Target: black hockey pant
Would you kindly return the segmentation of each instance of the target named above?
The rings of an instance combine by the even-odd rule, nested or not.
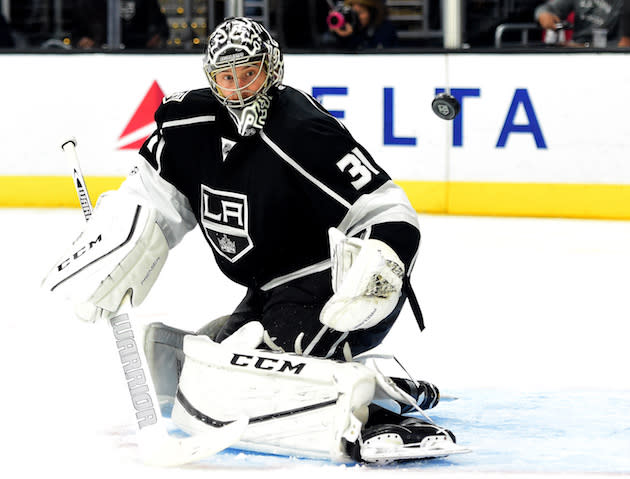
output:
[[[245,297],[231,315],[208,325],[200,330],[199,334],[208,334],[219,343],[246,323],[252,321],[260,321],[275,344],[287,352],[295,352],[295,343],[299,334],[303,333],[299,348],[310,356],[343,359],[343,347],[347,342],[353,357],[375,347],[381,343],[393,325],[401,310],[406,298],[404,292],[392,313],[376,325],[368,329],[353,331],[346,333],[336,331],[326,327],[319,321],[320,312],[324,305],[333,294],[329,270],[301,278],[267,291],[249,289]]]

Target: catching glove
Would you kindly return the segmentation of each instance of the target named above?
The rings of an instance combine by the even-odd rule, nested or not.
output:
[[[334,294],[325,305],[320,314],[320,321],[330,328],[343,332],[373,327],[390,314],[396,306],[400,298],[405,270],[404,264],[391,247],[379,240],[371,239],[363,240],[356,238],[348,238],[336,228],[330,228],[329,233],[331,252],[333,289]]]

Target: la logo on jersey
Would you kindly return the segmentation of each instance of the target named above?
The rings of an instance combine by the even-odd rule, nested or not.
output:
[[[217,253],[232,262],[236,262],[254,246],[248,231],[248,203],[246,195],[213,189],[201,184],[201,224],[204,234]]]

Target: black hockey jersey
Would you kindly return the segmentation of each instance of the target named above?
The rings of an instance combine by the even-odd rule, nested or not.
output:
[[[344,126],[310,96],[291,87],[281,87],[274,95],[263,130],[250,137],[240,137],[226,110],[212,95],[209,89],[194,90],[167,97],[155,115],[157,129],[142,147],[140,153],[158,174],[185,196],[221,270],[232,280],[245,286],[266,289],[329,267],[328,229],[335,226],[351,236],[389,222],[410,226],[396,232],[389,242],[400,243],[392,246],[408,264],[418,245],[417,217],[405,196],[364,148],[356,142]]]

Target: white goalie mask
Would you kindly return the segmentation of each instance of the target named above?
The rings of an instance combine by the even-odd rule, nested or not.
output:
[[[281,85],[283,74],[283,56],[278,44],[264,27],[256,22],[244,17],[239,17],[226,20],[216,28],[210,36],[204,58],[204,69],[214,96],[226,106],[237,126],[240,135],[247,136],[254,134],[257,129],[262,129],[267,117],[267,113],[271,103],[270,90]]]

